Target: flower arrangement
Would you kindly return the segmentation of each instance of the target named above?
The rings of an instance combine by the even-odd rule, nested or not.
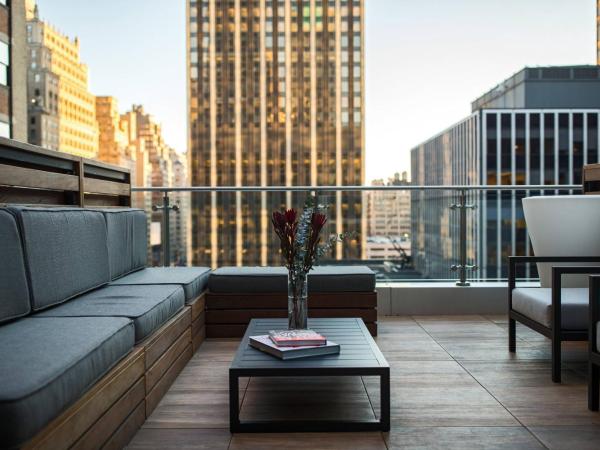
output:
[[[288,316],[290,329],[306,329],[307,315],[306,305],[307,293],[307,274],[313,267],[336,243],[344,240],[348,234],[334,234],[330,236],[322,243],[321,233],[327,221],[327,205],[319,204],[315,195],[309,195],[305,202],[303,210],[300,216],[295,209],[289,209],[284,212],[274,211],[272,217],[272,222],[275,232],[279,238],[281,252],[288,270]]]

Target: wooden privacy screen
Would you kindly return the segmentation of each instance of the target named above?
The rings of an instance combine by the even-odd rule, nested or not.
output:
[[[583,166],[583,185],[582,189],[584,194],[600,194],[600,164],[589,164]]]
[[[35,205],[70,205],[83,207],[90,206],[131,206],[131,182],[129,169],[119,167],[88,159],[35,146],[0,137],[0,203],[13,203]]]

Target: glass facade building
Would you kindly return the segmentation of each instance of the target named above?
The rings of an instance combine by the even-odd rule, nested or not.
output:
[[[453,192],[444,190],[412,191],[411,206],[411,253],[414,268],[425,278],[443,279],[454,278],[450,267],[458,253],[459,215],[448,207],[456,200]],[[418,146],[411,151],[411,165],[412,183],[418,185],[465,185],[478,184],[481,160],[478,156],[479,126],[480,118],[476,113]],[[477,242],[478,230],[475,219],[471,213],[468,217],[467,236],[470,243]],[[468,248],[468,257],[472,264],[476,258],[475,247],[471,244]]]
[[[474,102],[475,112],[463,121],[413,149],[411,154],[413,183],[423,185],[538,185],[581,184],[583,164],[599,162],[600,135],[598,130],[600,103],[595,96],[600,87],[600,74],[598,68],[586,72],[578,71],[583,68],[525,69],[503,84],[511,87],[499,94],[494,90]],[[468,260],[480,268],[472,277],[484,279],[506,278],[508,255],[528,255],[531,251],[521,204],[522,197],[545,194],[539,191],[524,190],[511,192],[486,191],[469,194],[469,201],[477,208],[468,214]],[[426,278],[450,278],[450,265],[457,263],[459,239],[459,213],[449,209],[457,194],[449,191],[413,192],[412,253],[416,269]],[[571,89],[568,83],[581,83],[583,73],[587,73],[588,105],[574,99],[578,104],[571,108],[564,107],[569,98],[563,94]],[[522,100],[525,106],[541,101],[562,106],[545,108],[509,107]],[[504,104],[507,108],[485,108],[491,104]],[[523,267],[521,276],[536,275]],[[527,86],[531,80],[536,83],[544,82],[545,86]],[[553,76],[561,78],[545,85]],[[554,194],[568,194],[569,191],[550,192]],[[581,100],[586,97],[586,91],[580,93]]]
[[[364,181],[364,28],[362,0],[188,0],[188,102],[190,177],[193,186],[301,186],[362,185]],[[302,205],[305,194],[277,193],[236,193],[225,192],[192,195],[192,233],[193,263],[208,265],[261,265],[279,262],[278,245],[270,229],[270,212],[275,209]],[[363,216],[362,197],[358,192],[330,195],[330,232],[357,231],[356,237],[332,256],[359,259],[363,251]]]

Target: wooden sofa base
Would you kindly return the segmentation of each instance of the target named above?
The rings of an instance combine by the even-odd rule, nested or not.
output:
[[[143,383],[145,366],[144,348],[135,348],[81,398],[53,421],[43,430],[23,447],[27,449],[52,449],[78,447],[83,448],[102,447],[112,436],[120,424],[112,421],[123,417],[127,418],[137,407],[144,404],[144,387]]]
[[[229,294],[206,292],[206,338],[235,338],[243,336],[251,318],[287,318],[287,296],[283,293],[251,293],[243,294],[239,293]],[[309,294],[308,303],[309,317],[329,318],[336,317],[358,317],[362,318],[373,336],[377,336],[377,292],[341,292],[313,293]]]
[[[120,449],[126,445],[152,412],[178,375],[204,340],[206,328],[204,324],[204,293],[185,307],[151,336],[138,345],[74,404],[49,424],[37,435],[22,447],[26,449],[63,449],[72,448],[85,450],[93,448]]]

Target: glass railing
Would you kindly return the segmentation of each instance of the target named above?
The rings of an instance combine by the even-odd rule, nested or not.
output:
[[[320,203],[328,205],[328,219],[324,235],[347,233],[347,238],[331,250],[320,264],[368,265],[375,271],[379,282],[418,281],[454,281],[465,286],[474,281],[498,281],[507,279],[507,256],[533,254],[520,200],[527,196],[581,194],[581,185],[447,186],[400,186],[287,187],[169,187],[133,188],[133,205],[145,210],[149,217],[149,265],[241,266],[280,265],[279,243],[270,223],[272,211],[292,207],[300,210],[308,194],[317,195]],[[518,279],[537,280],[536,265],[519,267]]]

